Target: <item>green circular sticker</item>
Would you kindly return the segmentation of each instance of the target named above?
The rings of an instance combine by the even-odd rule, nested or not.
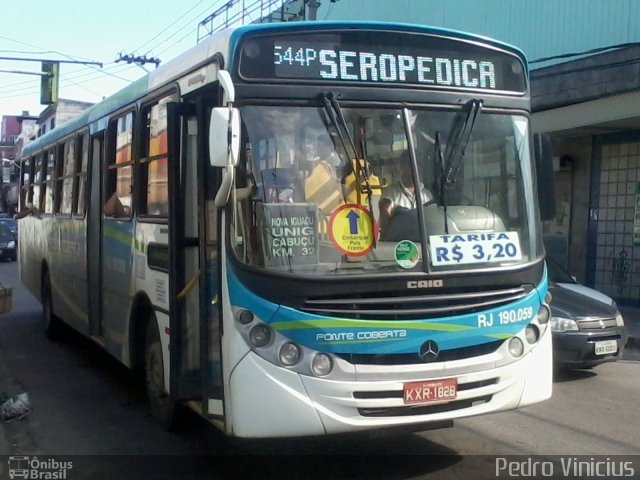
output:
[[[397,243],[395,249],[395,257],[396,261],[402,268],[409,269],[416,266],[420,259],[420,252],[417,246],[414,242],[408,240],[404,240]]]

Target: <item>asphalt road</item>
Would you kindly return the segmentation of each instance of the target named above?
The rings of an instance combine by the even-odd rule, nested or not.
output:
[[[637,352],[628,352],[624,361],[602,365],[591,371],[577,371],[559,375],[555,382],[553,399],[544,403],[515,411],[456,421],[455,428],[421,433],[378,436],[358,435],[338,437],[238,443],[227,439],[195,414],[183,412],[181,429],[173,433],[165,432],[154,423],[147,411],[143,391],[137,378],[87,340],[71,333],[65,340],[55,343],[46,339],[40,327],[40,305],[18,284],[16,263],[0,263],[0,282],[14,286],[13,311],[0,317],[0,392],[11,394],[28,391],[35,411],[22,421],[0,425],[0,455],[66,456],[75,463],[67,479],[159,479],[280,478],[287,479],[332,478],[393,479],[484,478],[480,471],[490,472],[497,455],[619,455],[640,454],[640,358]],[[0,479],[6,478],[6,464],[0,459]]]

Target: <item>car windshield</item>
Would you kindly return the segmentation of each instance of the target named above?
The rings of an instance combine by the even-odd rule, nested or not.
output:
[[[537,222],[538,213],[531,195],[533,186],[527,117],[476,110],[473,125],[461,136],[461,124],[468,128],[469,110],[464,108],[384,109],[324,105],[319,107],[241,106],[243,128],[241,157],[233,204],[232,238],[238,258],[252,266],[290,272],[325,275],[359,273],[485,269],[527,262],[542,255]]]
[[[1,224],[0,222],[0,236],[11,236],[12,234],[11,230],[10,230],[9,226],[2,222]]]
[[[17,223],[15,220],[11,219],[0,219],[0,223],[5,224],[10,228],[13,230],[16,228],[17,228]]]
[[[546,260],[548,277],[550,282],[559,283],[576,283],[576,282],[567,271],[566,271],[555,261],[547,256]]]

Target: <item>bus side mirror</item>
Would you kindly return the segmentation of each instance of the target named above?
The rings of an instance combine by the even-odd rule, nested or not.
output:
[[[227,204],[234,182],[235,172],[235,168],[238,162],[240,146],[240,115],[238,109],[222,107],[212,109],[210,120],[209,139],[209,146],[210,164],[215,167],[224,168],[221,184],[215,199],[215,205],[219,207],[223,207]]]
[[[218,167],[236,166],[238,159],[240,147],[240,114],[238,109],[222,107],[212,109],[210,120],[209,135],[209,153],[211,166]]]
[[[534,134],[533,138],[536,167],[538,194],[538,200],[541,218],[544,221],[552,220],[555,216],[556,211],[555,190],[555,177],[553,167],[551,138],[545,134]]]

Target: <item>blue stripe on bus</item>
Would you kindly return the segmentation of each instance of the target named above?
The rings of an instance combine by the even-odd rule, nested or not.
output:
[[[228,282],[232,304],[249,310],[281,334],[300,344],[317,350],[336,353],[384,354],[395,353],[416,353],[424,342],[429,339],[437,341],[441,350],[446,350],[471,346],[508,338],[518,332],[535,318],[547,289],[546,277],[533,291],[523,298],[511,304],[477,313],[431,319],[415,320],[361,320],[319,316],[272,303],[250,292],[229,269]]]

